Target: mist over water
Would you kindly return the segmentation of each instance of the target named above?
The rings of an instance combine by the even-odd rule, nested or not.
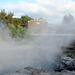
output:
[[[27,42],[29,43],[19,42],[18,42],[11,38],[10,34],[9,36],[9,31],[6,29],[2,23],[0,23],[0,73],[4,73],[2,74],[7,73],[14,72],[18,70],[22,69],[26,67],[32,67],[38,69],[49,70],[53,70],[54,68],[54,66],[53,66],[56,60],[58,54],[60,54],[62,52],[61,47],[68,46],[73,39],[74,41],[75,36],[73,35],[59,35],[55,34],[55,35],[53,34],[49,35],[51,34],[47,35],[32,35],[32,37],[30,41]]]

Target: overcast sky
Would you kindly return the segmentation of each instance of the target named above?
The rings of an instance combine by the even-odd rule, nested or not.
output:
[[[30,17],[37,18],[43,18],[47,20],[48,20],[49,23],[61,23],[62,19],[65,14],[73,14],[71,15],[75,16],[75,0],[0,0],[0,9],[4,9],[7,11],[5,12],[10,12],[10,11],[14,13],[14,17],[19,17],[23,15],[29,15]]]

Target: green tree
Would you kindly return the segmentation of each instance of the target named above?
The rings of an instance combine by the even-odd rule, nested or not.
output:
[[[4,9],[3,8],[0,12],[0,19],[1,21],[5,21],[6,13]]]
[[[13,15],[15,15],[11,12],[9,13],[5,16],[5,21],[7,24],[8,26],[9,23],[12,24]]]
[[[10,35],[14,38],[16,38],[17,32],[17,30],[15,26],[13,25],[9,25]]]
[[[19,37],[24,38],[27,32],[28,32],[27,29],[20,26],[18,26],[17,29],[17,37]]]
[[[13,18],[12,20],[12,24],[16,26],[16,27],[22,24],[21,19],[19,18]]]
[[[22,25],[23,24],[27,24],[29,20],[33,20],[33,18],[32,18],[27,15],[23,16],[21,16]]]
[[[9,21],[10,24],[12,24],[12,17],[15,15],[11,12],[9,13],[8,13],[7,17]]]
[[[29,33],[29,31],[27,29],[20,26],[19,25],[16,29],[16,26],[12,25],[7,26],[9,27],[10,33],[13,38],[21,39],[28,35]]]

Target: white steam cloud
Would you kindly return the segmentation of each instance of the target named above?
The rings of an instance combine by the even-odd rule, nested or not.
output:
[[[29,67],[33,67],[38,69],[51,70],[54,68],[51,66],[55,61],[57,55],[61,53],[62,49],[61,51],[61,47],[68,46],[70,42],[74,39],[74,35],[61,35],[63,34],[59,35],[60,34],[56,35],[58,34],[53,35],[55,34],[45,35],[33,35],[31,41],[27,43],[17,42],[11,38],[7,30],[5,29],[3,24],[1,22],[0,25],[0,73],[4,73],[15,72],[17,70],[24,69],[22,68]]]

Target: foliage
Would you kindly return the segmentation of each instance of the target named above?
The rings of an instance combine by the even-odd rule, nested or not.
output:
[[[17,28],[13,25],[9,25],[8,28],[9,26],[10,33],[13,38],[22,39],[26,36],[29,35],[29,31],[27,29],[20,26],[17,27]]]
[[[7,24],[7,26],[9,29],[11,36],[14,38],[20,39],[21,37],[21,39],[28,35],[29,35],[29,31],[25,28],[24,28],[21,26],[19,25],[26,24],[27,24],[28,21],[34,19],[30,17],[27,15],[21,16],[21,18],[13,18],[14,14],[11,12],[10,12],[7,14],[3,8],[0,12],[0,21],[1,21],[6,24]]]
[[[4,22],[6,22],[7,25],[12,24],[16,26],[17,27],[20,25],[24,24],[28,24],[27,23],[29,20],[33,20],[33,18],[32,18],[27,15],[21,16],[21,18],[13,18],[14,14],[15,13],[10,12],[7,14],[3,8],[0,12],[0,20]]]
[[[22,24],[21,19],[19,18],[12,18],[12,24],[16,26],[17,27]]]
[[[3,20],[1,21],[5,20],[6,14],[4,9],[0,11],[0,20]]]
[[[27,16],[29,15],[24,15],[26,16],[21,16],[21,18],[22,24],[26,24],[29,20],[33,20],[33,18],[29,17]]]

